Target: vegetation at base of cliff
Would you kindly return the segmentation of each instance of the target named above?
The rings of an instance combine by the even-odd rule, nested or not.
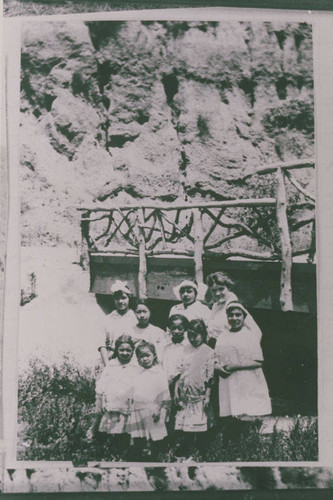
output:
[[[92,423],[91,413],[94,406],[96,373],[79,367],[68,357],[64,357],[62,364],[50,366],[40,359],[33,359],[24,373],[20,375],[18,396],[19,416],[18,460],[62,460],[71,461],[75,464],[84,464],[88,461],[104,460],[108,461],[129,460],[126,456],[113,455],[108,442],[100,439],[87,440],[87,432]],[[189,446],[182,436],[177,437],[174,444],[170,442],[166,443],[165,449],[159,453],[157,460],[163,462],[182,462],[186,461],[203,462],[272,461],[317,461],[318,451],[317,445],[318,441],[317,422],[309,418],[304,424],[298,417],[294,417],[294,422],[290,431],[280,431],[275,426],[272,434],[260,434],[261,420],[249,425],[243,425],[241,439],[228,441],[223,436],[230,436],[230,423],[223,424],[207,434],[205,451],[199,450],[195,439]],[[147,461],[152,460],[148,450],[144,450],[140,460]]]

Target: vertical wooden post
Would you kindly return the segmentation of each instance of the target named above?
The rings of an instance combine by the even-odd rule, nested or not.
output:
[[[316,252],[316,223],[314,219],[312,226],[311,237],[311,241],[309,253],[308,257],[307,262],[312,264],[314,260]]]
[[[292,286],[291,282],[292,262],[292,249],[288,224],[287,213],[287,198],[283,170],[279,167],[276,172],[277,186],[276,197],[277,195],[276,206],[277,221],[280,237],[282,263],[281,267],[280,290],[280,305],[282,311],[293,311]]]
[[[139,295],[139,299],[145,299],[147,296],[147,268],[146,249],[144,227],[144,209],[139,207],[138,211],[139,225],[138,224],[139,234],[138,238],[139,240],[139,271],[138,275]]]
[[[204,240],[202,224],[202,216],[201,212],[199,208],[193,209],[194,225],[194,253],[195,275],[196,280],[199,284],[203,282],[203,258]]]
[[[84,270],[88,270],[89,260],[89,241],[90,223],[89,218],[90,220],[90,211],[82,213],[81,224],[81,244],[80,261],[80,265]]]

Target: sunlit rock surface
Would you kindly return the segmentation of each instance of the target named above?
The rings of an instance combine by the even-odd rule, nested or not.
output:
[[[272,182],[257,177],[244,188],[227,181],[268,163],[313,157],[313,76],[311,27],[307,24],[230,22],[89,22],[73,21],[25,25],[22,43],[21,158],[23,244],[72,244],[80,239],[77,206],[107,206],[112,202],[126,203],[135,200],[155,199],[164,201],[213,199],[218,200],[239,197],[270,196],[274,187]],[[299,175],[310,191],[314,190],[313,173],[302,170]]]

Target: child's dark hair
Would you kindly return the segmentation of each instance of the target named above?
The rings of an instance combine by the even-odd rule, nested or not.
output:
[[[182,322],[182,324],[185,330],[187,330],[189,323],[188,319],[183,315],[179,314],[173,314],[175,315],[171,315],[168,320],[167,325],[168,328],[171,328],[172,324],[177,320],[181,320]]]
[[[142,350],[146,348],[150,350],[154,356],[153,366],[154,365],[158,364],[156,349],[154,344],[141,340],[143,341],[140,341],[136,348],[135,352],[138,359],[139,359],[139,355]]]
[[[129,300],[129,309],[134,309],[136,300],[131,294],[129,294],[122,290],[118,290],[112,295],[113,307],[115,310],[116,308],[115,303],[115,299],[119,298],[120,297],[124,294],[128,296]]]
[[[147,299],[139,299],[135,301],[134,311],[136,310],[139,305],[144,305],[151,313],[151,307],[150,309],[149,303]]]
[[[194,331],[201,334],[205,343],[207,342],[207,337],[208,335],[207,328],[203,320],[199,319],[193,319],[195,320],[191,320],[188,325],[188,331]]]
[[[135,345],[132,337],[124,334],[125,335],[122,335],[116,339],[115,344],[114,352],[112,356],[112,360],[113,359],[118,357],[118,350],[120,346],[120,345],[125,343],[130,345],[132,348],[134,353],[134,351]]]

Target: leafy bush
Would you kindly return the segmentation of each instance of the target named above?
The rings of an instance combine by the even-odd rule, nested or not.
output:
[[[91,415],[94,405],[96,371],[79,368],[75,362],[66,355],[61,364],[49,366],[41,359],[33,359],[28,368],[19,378],[19,426],[22,430],[19,439],[19,449],[18,458],[25,460],[61,460],[72,461],[77,464],[83,464],[90,460],[126,460],[126,456],[121,456],[112,454],[112,442],[101,435],[89,442],[85,436],[92,422]],[[259,461],[312,461],[317,459],[318,453],[317,445],[318,441],[317,422],[310,418],[304,422],[295,416],[291,431],[274,430],[272,434],[260,434],[261,419],[253,424],[243,425],[241,439],[228,440],[228,429],[222,424],[208,433],[204,442],[194,439],[189,444],[187,436],[180,436],[174,441],[169,441],[158,457],[161,462],[180,462],[188,460],[200,462]]]
[[[19,421],[25,424],[25,434],[24,438],[26,446],[25,452],[20,454],[19,458],[27,460],[81,460],[88,459],[88,444],[85,436],[90,424],[89,415],[93,409],[95,396],[95,374],[89,370],[80,369],[69,357],[65,356],[61,364],[49,366],[40,359],[34,359],[30,361],[29,367],[19,378],[18,402],[19,406]]]

